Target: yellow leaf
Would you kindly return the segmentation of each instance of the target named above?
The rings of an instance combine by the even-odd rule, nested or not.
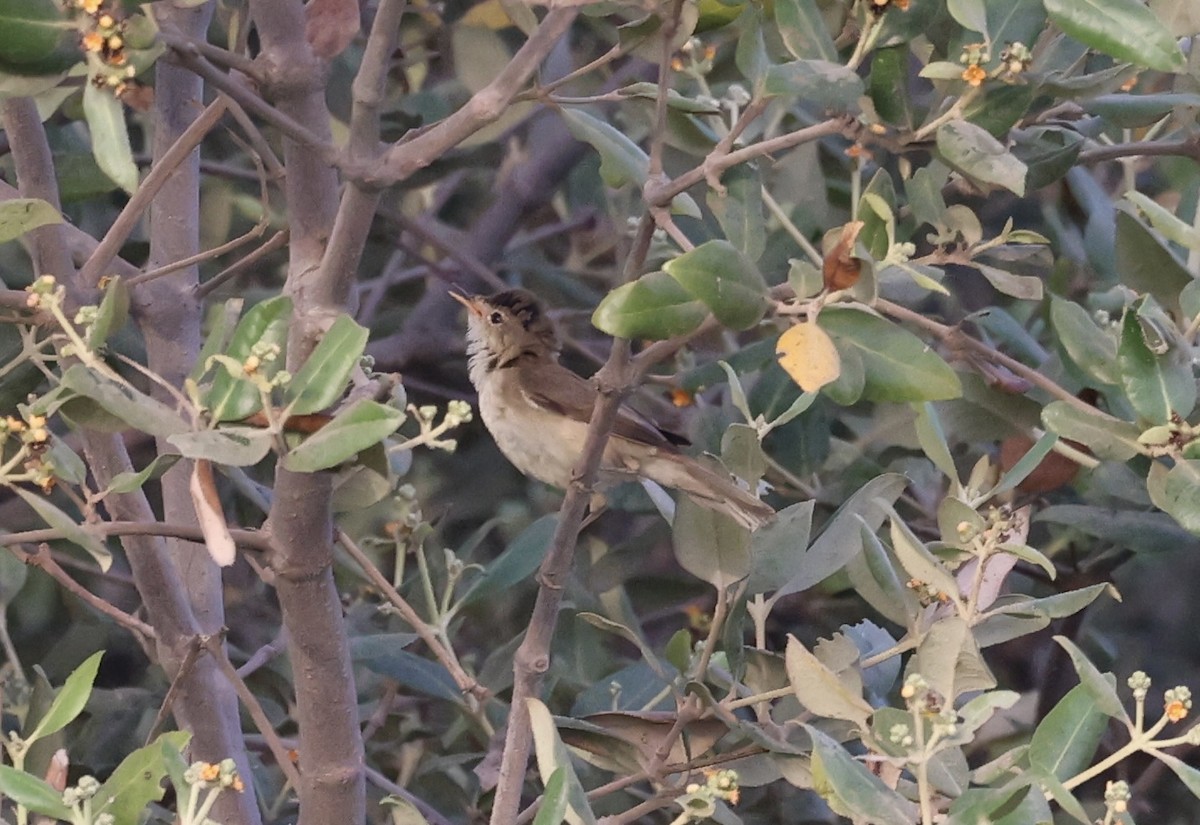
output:
[[[463,17],[460,22],[470,26],[478,26],[493,30],[498,30],[511,27],[514,23],[499,0],[483,0],[485,1],[472,7]]]
[[[795,382],[806,392],[814,392],[839,377],[841,369],[840,358],[832,340],[824,330],[812,322],[794,325],[781,335],[776,345],[776,354],[782,367]]]

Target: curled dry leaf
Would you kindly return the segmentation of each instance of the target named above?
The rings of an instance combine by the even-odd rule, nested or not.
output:
[[[306,38],[315,55],[326,60],[330,60],[340,54],[353,40],[359,33],[361,26],[359,4],[358,0],[311,0],[305,8],[306,20]]]
[[[217,564],[224,567],[232,565],[236,557],[236,548],[225,519],[220,503],[213,475],[211,462],[201,459],[194,462],[189,489],[202,533],[209,553]]]
[[[851,221],[843,226],[839,240],[824,257],[822,269],[824,284],[828,290],[838,290],[851,288],[860,278],[862,262],[852,254],[858,235],[865,225],[863,221]]]
[[[837,379],[841,372],[840,356],[830,336],[813,321],[794,325],[781,335],[776,346],[776,354],[782,368],[805,392],[814,392]]]

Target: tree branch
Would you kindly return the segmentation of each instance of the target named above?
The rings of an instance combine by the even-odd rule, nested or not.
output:
[[[481,128],[499,117],[532,76],[545,57],[568,29],[578,14],[578,6],[557,5],[552,7],[534,32],[492,82],[471,97],[468,103],[447,118],[414,137],[402,140],[389,149],[378,169],[359,170],[365,178],[382,185],[407,179],[415,172],[426,167]]]
[[[41,569],[63,587],[102,614],[111,618],[121,626],[138,635],[147,642],[153,643],[158,638],[154,628],[92,593],[68,574],[53,557],[48,545],[42,540],[36,552],[30,553],[13,546],[8,548],[17,558],[26,564]],[[12,534],[1,537],[6,540],[18,534]],[[56,531],[29,531],[33,532],[58,532]]]
[[[104,271],[141,220],[143,214],[177,170],[193,153],[205,136],[217,125],[227,108],[224,98],[218,98],[205,109],[155,162],[148,173],[78,273],[81,281],[86,287],[95,287]]]

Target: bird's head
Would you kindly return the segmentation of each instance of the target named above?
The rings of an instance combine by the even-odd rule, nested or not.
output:
[[[464,305],[468,311],[467,339],[473,377],[478,366],[490,370],[511,365],[521,358],[556,358],[559,347],[557,337],[552,323],[533,294],[523,289],[509,289],[487,296],[468,297],[452,292],[451,296]]]

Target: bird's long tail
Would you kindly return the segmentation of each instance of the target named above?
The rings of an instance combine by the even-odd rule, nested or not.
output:
[[[682,491],[703,507],[729,516],[739,524],[752,531],[761,527],[773,520],[776,514],[773,508],[744,489],[726,474],[710,468],[688,456],[663,454],[651,461],[642,463],[641,471],[645,476],[662,485]]]

